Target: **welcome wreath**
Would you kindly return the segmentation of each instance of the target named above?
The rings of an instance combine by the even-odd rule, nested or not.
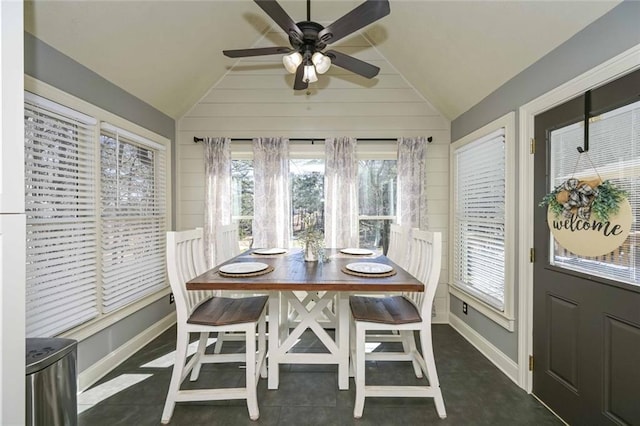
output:
[[[575,178],[571,178],[556,187],[544,197],[539,206],[547,206],[556,218],[560,216],[569,217],[576,215],[581,219],[589,220],[591,213],[598,219],[604,222],[608,221],[610,216],[617,214],[621,204],[628,196],[627,191],[620,189],[608,180],[603,181],[599,178],[591,180],[579,180]]]

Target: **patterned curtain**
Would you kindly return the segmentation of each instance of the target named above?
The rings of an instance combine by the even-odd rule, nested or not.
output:
[[[205,150],[205,214],[204,239],[206,259],[209,267],[215,266],[215,240],[219,226],[231,223],[231,171],[230,138],[204,138]]]
[[[356,149],[357,143],[355,139],[344,137],[343,138],[327,139],[325,145],[325,241],[326,247],[342,248],[347,247],[358,247],[359,242],[358,233],[358,165],[356,157]]]
[[[398,160],[397,164],[398,174],[398,217],[400,225],[406,225],[424,230],[428,228],[427,215],[426,190],[426,180],[425,158],[427,143],[426,138],[422,137],[414,138],[400,138],[398,141]]]
[[[270,248],[275,247],[288,248],[290,239],[290,218],[291,206],[289,184],[289,140],[284,138],[258,138],[253,140],[254,164],[254,179],[255,183],[254,196],[253,239],[253,247],[260,248]]]

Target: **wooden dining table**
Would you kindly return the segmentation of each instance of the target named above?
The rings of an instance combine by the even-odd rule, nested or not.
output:
[[[344,254],[338,249],[327,249],[324,262],[305,262],[301,249],[293,249],[279,255],[257,255],[253,249],[243,253],[187,282],[187,290],[226,290],[235,292],[264,293],[269,294],[268,389],[277,389],[279,385],[279,365],[284,364],[338,364],[338,388],[346,391],[349,386],[349,295],[358,293],[388,293],[408,291],[412,292],[425,290],[421,282],[385,256],[376,254],[365,256]],[[224,276],[219,273],[219,267],[238,262],[261,262],[269,265],[269,273],[257,276]],[[356,262],[368,262],[381,263],[393,267],[394,274],[390,276],[358,276],[345,272],[346,265]],[[317,353],[291,351],[306,329],[311,329],[327,350]],[[335,314],[335,334],[333,338],[321,323],[328,311]],[[314,295],[313,303],[309,305],[298,297],[299,291]],[[294,325],[288,320],[290,312],[295,312],[297,321]]]

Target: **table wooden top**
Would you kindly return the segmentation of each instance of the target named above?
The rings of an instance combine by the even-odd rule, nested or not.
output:
[[[329,260],[322,262],[305,262],[301,250],[293,249],[283,255],[260,255],[252,254],[253,250],[249,250],[189,281],[186,286],[188,290],[237,290],[260,291],[292,290],[309,291],[387,292],[414,291],[424,291],[424,285],[410,274],[383,255],[375,257],[367,256],[357,256],[341,254],[338,249],[327,249],[327,256]],[[267,274],[251,277],[230,277],[219,275],[218,268],[223,265],[237,262],[260,262],[273,266],[274,270]],[[397,273],[388,277],[364,277],[351,275],[342,271],[343,266],[354,262],[371,262],[380,263],[392,266]]]

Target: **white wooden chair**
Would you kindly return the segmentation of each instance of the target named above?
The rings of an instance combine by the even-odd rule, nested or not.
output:
[[[239,241],[239,231],[237,222],[226,225],[222,225],[218,227],[217,234],[215,239],[216,249],[216,264],[220,264],[240,254]]]
[[[397,224],[391,224],[390,228],[389,245],[386,256],[395,263],[404,269],[408,269],[408,257],[409,239],[411,227]],[[394,342],[403,341],[397,330],[395,330],[391,333],[375,334],[369,334],[366,336],[367,342],[375,342],[379,343],[386,342]],[[400,294],[391,292],[374,296],[377,297],[388,297]]]
[[[220,264],[240,254],[239,237],[239,231],[238,222],[219,226],[216,234],[215,241],[216,251],[215,249],[216,264]],[[224,342],[227,341],[235,341],[244,340],[245,336],[241,333],[218,333],[214,349],[214,353],[220,353]],[[230,297],[245,297],[253,294],[245,292],[225,291],[224,294]]]
[[[431,309],[440,274],[442,250],[441,233],[435,232],[412,230],[408,271],[425,284],[424,292],[405,293],[401,296],[394,296],[383,298],[356,296],[349,297],[352,316],[351,353],[355,376],[356,392],[354,418],[362,417],[365,397],[429,397],[434,398],[437,414],[443,419],[447,416],[437,374],[433,353],[431,331]],[[365,384],[365,360],[380,361],[412,361],[415,377],[422,378],[425,374],[430,384],[423,386],[373,386]],[[379,352],[365,353],[365,339],[368,331],[394,331],[399,330],[403,343],[403,352]],[[419,331],[421,344],[422,354],[417,351],[413,331]]]
[[[167,233],[167,267],[170,284],[174,295],[177,314],[177,333],[176,356],[171,380],[161,420],[163,424],[168,423],[172,416],[176,402],[215,400],[246,399],[250,418],[254,420],[259,418],[259,410],[257,400],[257,384],[259,376],[266,378],[266,314],[267,296],[261,296],[235,299],[208,295],[197,291],[187,291],[185,283],[205,268],[203,250],[202,229]],[[197,380],[202,363],[220,363],[223,362],[246,362],[246,386],[239,388],[180,390],[181,384],[189,373],[191,382]],[[212,332],[244,332],[246,347],[245,353],[222,354],[205,354],[207,336]],[[187,364],[187,351],[190,333],[201,333],[197,351]],[[256,351],[256,330],[258,334],[258,342]]]
[[[397,224],[391,224],[390,228],[389,245],[386,256],[395,263],[405,269],[408,267],[408,250],[409,243],[410,227]]]

